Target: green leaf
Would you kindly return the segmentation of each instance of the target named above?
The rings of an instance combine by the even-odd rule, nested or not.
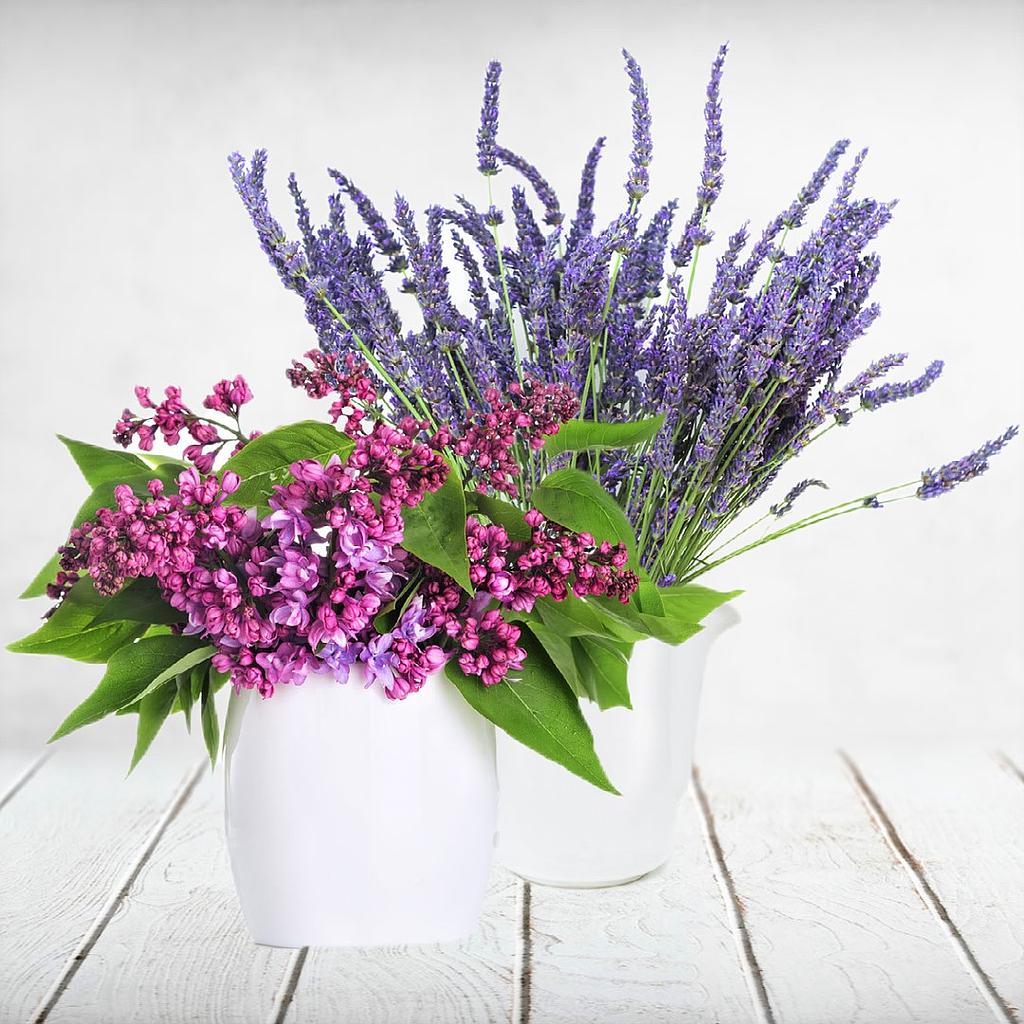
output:
[[[203,686],[209,673],[210,666],[204,663],[200,663],[191,670],[190,677],[190,682],[193,702],[200,699]]]
[[[524,521],[525,512],[508,501],[480,493],[475,493],[470,496],[474,508],[487,517],[493,523],[504,528],[512,540],[517,541],[529,540],[532,535],[532,528]]]
[[[94,619],[109,600],[96,592],[90,580],[86,578],[77,582],[51,616],[33,633],[8,645],[8,650],[15,653],[56,655],[88,663],[105,663],[119,649],[132,642],[144,629],[139,623],[118,621],[94,625]]]
[[[139,721],[138,719],[136,744],[131,763],[129,773],[133,770],[149,748],[170,712],[177,692],[175,684],[171,683],[163,686],[144,697],[138,704]]]
[[[666,615],[666,608],[659,588],[649,580],[643,580],[639,584],[634,596],[633,601],[642,613],[661,616]]]
[[[566,637],[581,636],[597,636],[632,641],[641,639],[648,635],[645,630],[638,631],[625,625],[618,619],[607,615],[603,609],[585,600],[571,595],[559,603],[548,597],[540,598],[534,606],[547,627]]]
[[[184,714],[187,732],[191,733],[191,712],[194,701],[191,680],[191,672],[187,673],[183,672],[177,675],[175,683],[176,687],[177,707]]]
[[[48,585],[55,581],[60,565],[60,554],[55,552],[19,596],[19,599],[27,599],[45,595]]]
[[[573,647],[573,637],[564,635],[533,618],[526,618],[525,624],[541,644],[554,665],[577,697],[595,700],[597,696],[590,691],[579,673]]]
[[[73,710],[50,739],[50,743],[81,727],[94,722],[138,700],[152,681],[195,647],[196,639],[184,636],[156,636],[123,646],[111,656],[104,675],[95,691]]]
[[[79,508],[67,532],[88,520],[92,520],[100,508],[113,507],[114,503],[113,493],[116,486],[122,483],[128,485],[137,494],[144,494],[151,480],[158,479],[164,482],[166,493],[174,493],[177,489],[178,468],[173,466],[162,466],[149,469],[143,473],[103,483],[97,486]],[[54,581],[58,566],[58,556],[53,556],[23,592],[20,598],[30,598],[44,595],[48,584]]]
[[[653,438],[664,424],[664,415],[625,423],[614,423],[580,420],[571,420],[561,426],[558,432],[547,439],[542,450],[550,457],[569,451],[622,449],[639,445]]]
[[[329,424],[308,420],[273,430],[248,442],[242,450],[227,461],[220,472],[230,470],[238,474],[242,481],[240,487],[231,497],[231,503],[243,506],[262,505],[275,484],[281,484],[289,478],[289,466],[296,461],[312,459],[325,463],[331,455],[337,454],[344,459],[354,446],[354,441]]]
[[[636,604],[635,600],[626,605],[614,599],[605,597],[592,597],[590,601],[610,619],[643,637],[653,637],[672,645],[679,644],[699,632],[702,627],[697,623],[687,621],[667,614],[663,616],[647,614],[640,611]]]
[[[636,546],[633,531],[622,509],[608,493],[592,476],[577,469],[567,468],[553,472],[543,479],[532,495],[532,502],[546,517],[576,532],[588,532],[599,542],[623,543],[629,552],[631,559],[635,560]]]
[[[446,673],[465,699],[476,711],[517,740],[601,789],[613,793],[619,793],[608,779],[594,749],[592,735],[581,712],[576,698],[540,645],[528,632],[524,632],[519,643],[527,649],[528,656],[519,679],[487,687],[478,678],[464,675],[454,659],[447,664]]]
[[[201,718],[203,735],[212,768],[215,768],[219,746],[219,723],[211,683],[209,676],[202,689],[201,702]]]
[[[106,449],[57,434],[59,440],[65,445],[90,487],[94,488],[107,483],[116,484],[128,477],[148,472],[150,468],[141,458],[127,451]]]
[[[682,584],[658,589],[665,608],[665,614],[692,622],[699,622],[717,608],[742,594],[742,589],[728,592],[720,592],[701,586],[690,584]]]
[[[156,675],[144,690],[139,694],[139,698],[145,697],[176,676],[210,660],[217,651],[212,645],[195,646],[202,642],[195,636],[178,638],[191,640],[193,649],[185,651],[179,658]]]
[[[466,502],[461,480],[452,468],[444,485],[436,492],[426,494],[420,504],[412,508],[403,508],[404,538],[401,546],[430,565],[440,569],[454,579],[469,593],[474,593],[469,577],[469,564],[466,541]]]
[[[614,707],[631,707],[628,685],[628,667],[631,645],[621,644],[595,637],[578,637],[572,639],[571,644],[577,670],[588,692],[602,710]]]
[[[185,614],[172,607],[165,601],[155,580],[147,577],[135,579],[129,583],[110,599],[92,622],[93,626],[106,622],[123,620],[149,624],[171,624],[185,622]]]

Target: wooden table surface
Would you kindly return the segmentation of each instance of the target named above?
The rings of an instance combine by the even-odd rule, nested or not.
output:
[[[979,749],[803,751],[778,747],[706,750],[680,815],[675,855],[667,866],[635,884],[611,890],[559,890],[528,884],[496,867],[480,932],[461,946],[291,951],[255,946],[247,936],[233,890],[222,835],[221,777],[199,763],[195,748],[161,747],[126,781],[124,749],[108,752],[70,742],[57,750],[0,753],[0,1022],[290,1022],[336,1024],[463,1022],[644,1022],[968,1023],[1024,1018],[1024,776],[1019,752]]]

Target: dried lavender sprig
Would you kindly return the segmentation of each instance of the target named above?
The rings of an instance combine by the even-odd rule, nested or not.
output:
[[[529,182],[545,209],[544,222],[555,227],[565,219],[561,211],[559,201],[552,187],[536,167],[514,152],[502,146],[495,146],[495,153],[501,162],[517,171]]]
[[[861,396],[861,406],[868,410],[875,410],[887,404],[921,394],[933,385],[942,373],[944,364],[942,360],[935,360],[929,365],[921,376],[910,381],[884,384],[877,388],[864,391]]]
[[[728,47],[727,43],[721,45],[712,66],[705,107],[705,140],[704,159],[699,186],[696,193],[697,203],[685,226],[681,237],[671,254],[674,265],[680,269],[688,265],[695,250],[711,242],[712,234],[705,227],[707,215],[721,191],[723,179],[722,173],[725,157],[723,146],[720,93],[721,79]]]
[[[743,265],[737,279],[737,288],[744,292],[764,262],[773,252],[776,240],[782,231],[800,226],[809,207],[818,200],[826,184],[838,166],[838,161],[849,146],[849,139],[839,139],[829,150],[822,162],[799,192],[793,203],[768,224]]]
[[[339,187],[352,201],[371,234],[380,253],[389,259],[389,269],[396,272],[404,271],[407,262],[402,254],[402,246],[388,225],[386,220],[367,195],[363,192],[345,175],[335,169],[328,169],[329,175],[335,180]]]
[[[776,517],[781,517],[791,510],[796,499],[812,486],[828,489],[828,484],[818,479],[810,478],[797,483],[785,496],[781,502],[772,505],[769,510],[770,514]]]
[[[651,118],[647,91],[639,64],[627,50],[623,49],[622,54],[624,58],[632,96],[632,126],[633,147],[630,158],[631,163],[629,175],[625,187],[631,203],[637,203],[649,190],[649,167],[651,162],[653,149],[651,133]]]
[[[496,142],[498,127],[499,84],[502,67],[499,61],[491,61],[485,74],[484,93],[481,114],[481,121],[477,136],[477,158],[479,172],[488,176],[498,173],[498,163],[496,149]]]
[[[989,459],[996,454],[1018,434],[1019,427],[1015,425],[1010,427],[1000,436],[984,444],[977,450],[944,465],[937,469],[925,469],[921,475],[921,484],[916,492],[917,498],[930,499],[948,492],[960,484],[981,475],[989,468]]]
[[[576,213],[567,242],[567,253],[574,251],[582,237],[592,233],[594,222],[594,212],[593,208],[597,168],[606,137],[599,137],[589,152],[582,173]]]

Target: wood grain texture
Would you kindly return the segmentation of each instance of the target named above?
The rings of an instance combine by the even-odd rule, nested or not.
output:
[[[728,910],[707,849],[696,806],[688,800],[681,805],[674,856],[667,865],[635,883],[610,889],[563,890],[534,885],[531,890],[530,1024],[572,1024],[598,1020],[603,1024],[646,1024],[719,1021],[740,1024],[760,1020],[748,987]]]
[[[291,959],[290,951],[254,945],[246,929],[233,888],[224,840],[221,792],[223,777],[206,773],[193,798],[168,827],[160,843],[125,896],[121,907],[49,1015],[48,1024],[89,1024],[116,1021],[137,1021],[149,1024],[179,1024],[189,1021],[247,1024],[272,1020],[274,1005]]]
[[[744,913],[775,1019],[794,1024],[841,1022],[852,1024],[986,1024],[997,1019],[977,989],[939,924],[919,896],[868,813],[837,755],[794,751],[737,749],[713,751],[701,761],[701,776],[714,815],[717,831]]]
[[[912,856],[911,869],[920,874],[939,900],[939,915],[946,914],[1004,1006],[1024,1008],[1024,786],[982,750],[902,751],[868,748],[847,752]],[[1011,1012],[1010,1019],[1021,1019]]]
[[[517,904],[521,882],[503,869],[495,868],[479,932],[464,943],[375,949],[312,949],[299,976],[285,1021],[299,1024],[503,1024],[512,1020],[514,981],[513,975],[518,935]]]
[[[193,765],[169,748],[160,748],[126,781],[124,760],[83,750],[72,741],[54,753],[0,811],[0,993],[0,1022],[21,1022],[34,1017],[41,1003],[67,970],[70,961],[140,857],[151,832],[190,775]]]

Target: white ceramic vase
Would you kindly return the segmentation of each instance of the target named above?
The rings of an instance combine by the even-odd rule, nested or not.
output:
[[[736,612],[726,605],[705,618],[703,631],[676,648],[650,638],[635,645],[627,676],[633,709],[614,708],[601,712],[595,703],[584,702],[581,708],[593,733],[597,752],[620,796],[605,793],[499,732],[498,736],[499,814],[498,831],[498,859],[508,868],[532,882],[563,887],[605,887],[633,881],[663,864],[671,854],[677,804],[689,785],[701,684],[708,653],[715,638],[740,619]]]
[[[477,926],[492,862],[497,798],[493,726],[475,713],[441,672],[431,676],[421,690],[402,701],[388,701],[378,685],[365,690],[360,668],[344,686],[325,674],[312,675],[300,686],[280,685],[271,699],[264,700],[254,691],[232,694],[225,729],[227,839],[234,880],[246,922],[256,943],[281,947],[375,945],[454,941],[471,934]]]

